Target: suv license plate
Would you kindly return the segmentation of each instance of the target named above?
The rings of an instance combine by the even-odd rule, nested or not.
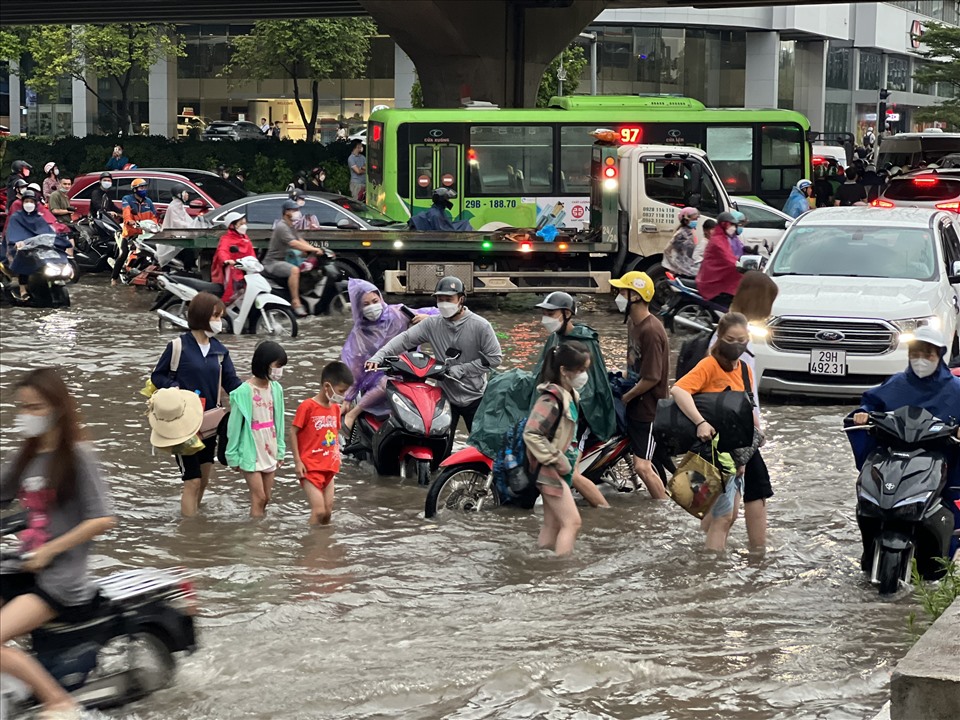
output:
[[[809,368],[811,374],[820,375],[845,376],[847,373],[846,352],[841,350],[819,349],[812,349]]]

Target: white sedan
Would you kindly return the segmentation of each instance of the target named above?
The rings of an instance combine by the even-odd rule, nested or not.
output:
[[[736,197],[731,198],[746,218],[746,223],[741,239],[745,245],[764,245],[769,253],[773,251],[789,226],[793,222],[793,218],[780,210],[753,199]]]

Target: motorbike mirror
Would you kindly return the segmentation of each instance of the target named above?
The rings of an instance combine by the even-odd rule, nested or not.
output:
[[[445,356],[447,360],[454,360],[460,357],[461,351],[459,348],[451,347],[447,349]]]
[[[760,255],[743,255],[737,263],[738,269],[744,272],[752,270],[760,270],[764,267],[765,258]]]
[[[337,228],[342,229],[360,229],[359,225],[353,221],[347,218],[343,218],[336,222]]]

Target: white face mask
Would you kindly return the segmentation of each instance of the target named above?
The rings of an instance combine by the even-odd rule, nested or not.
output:
[[[283,369],[281,366],[276,368],[270,368],[269,373],[269,379],[274,381],[278,381],[282,378],[283,374]]]
[[[101,180],[100,185],[102,189],[107,190],[111,188],[112,186],[112,182],[108,181],[102,181]]]
[[[332,385],[327,393],[329,402],[332,404],[338,405],[343,403],[345,399],[344,396],[335,392]]]
[[[248,225],[244,224],[236,226],[236,231],[241,235],[246,235]]]
[[[290,217],[291,221],[295,223],[301,219],[302,215],[300,211],[294,211],[290,213]]]
[[[548,316],[543,316],[541,321],[543,326],[551,333],[557,332],[561,329],[562,325],[562,321],[558,319]]]
[[[32,202],[22,204],[23,210],[27,213],[33,213],[36,209],[36,204]]]
[[[17,414],[15,424],[15,431],[21,436],[25,438],[37,438],[47,433],[52,428],[52,416],[48,415]]]
[[[569,380],[572,388],[578,391],[582,389],[587,384],[589,377],[586,370],[575,375]]]
[[[437,305],[439,311],[442,317],[447,318],[451,318],[459,312],[461,306],[457,303],[445,302],[438,302]]]
[[[933,374],[940,363],[923,358],[916,358],[914,359],[910,359],[910,366],[915,374],[921,378],[925,378]]]
[[[222,320],[211,320],[209,324],[211,329],[205,332],[208,337],[211,337],[223,331],[223,325]]]
[[[383,307],[381,303],[370,304],[362,308],[362,313],[365,319],[372,321],[377,321],[381,316],[383,312]]]
[[[736,226],[732,225],[729,225],[725,230],[726,235],[731,237],[736,234]]]
[[[618,295],[615,299],[615,303],[617,308],[620,313],[625,313],[629,305],[629,301],[626,297],[622,295]]]

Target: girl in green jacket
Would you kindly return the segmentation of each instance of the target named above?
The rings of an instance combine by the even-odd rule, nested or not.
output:
[[[231,409],[228,423],[226,459],[229,466],[242,472],[249,488],[251,501],[250,517],[262,517],[271,498],[276,470],[282,465],[285,452],[284,431],[284,403],[283,390],[279,382],[288,356],[277,342],[265,341],[257,346],[252,359],[252,376],[230,393]]]

